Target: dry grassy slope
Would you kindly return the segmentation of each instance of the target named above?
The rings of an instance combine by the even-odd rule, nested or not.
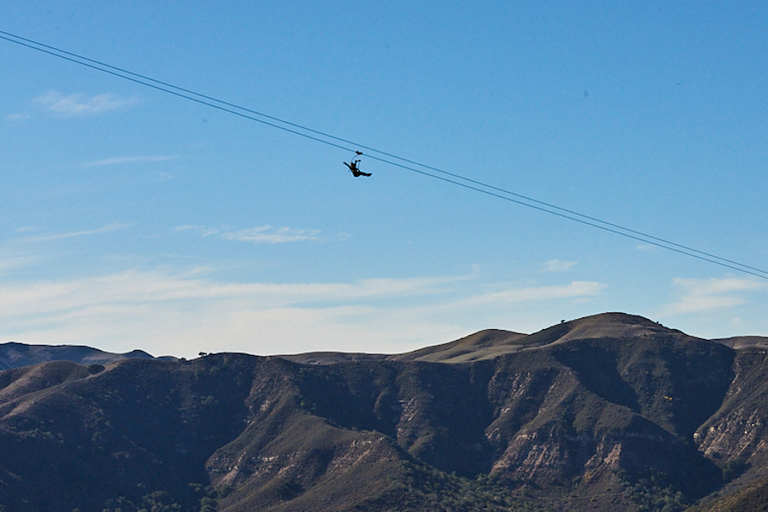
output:
[[[404,354],[393,356],[389,359],[396,360],[423,361],[432,362],[459,363],[487,359],[517,350],[519,341],[527,335],[508,331],[493,329],[478,332],[452,342],[425,348]]]
[[[711,340],[738,350],[749,348],[768,348],[768,337],[754,336],[740,336],[728,338]]]
[[[330,352],[318,352],[280,356],[286,359],[304,364],[332,364],[348,362],[388,360],[454,363],[464,363],[490,359],[507,354],[538,349],[577,340],[609,338],[614,339],[660,337],[673,338],[683,341],[698,339],[687,335],[680,331],[667,328],[658,323],[640,316],[621,313],[604,313],[559,324],[529,335],[497,329],[487,329],[447,343],[427,347],[403,354],[390,355]],[[743,336],[723,339],[709,340],[738,350],[746,348],[768,348],[768,338],[756,336]]]
[[[275,358],[220,353],[192,361],[125,360],[102,367],[58,362],[0,373],[0,503],[9,510],[52,511],[120,509],[129,512],[177,504],[181,510],[228,511],[479,510],[535,509],[529,500],[521,498],[521,484],[529,498],[558,510],[676,510],[721,487],[723,467],[734,488],[760,476],[767,438],[762,422],[768,412],[768,389],[763,385],[767,352],[758,349],[736,352],[726,346],[685,336],[638,317],[605,315],[603,328],[595,317],[564,324],[523,338],[531,349],[465,364],[438,364],[424,361],[370,360],[308,365]],[[493,336],[469,342],[482,351],[504,337]],[[626,323],[628,336],[621,335],[620,323]]]
[[[384,360],[416,361],[454,363],[463,363],[491,359],[502,355],[554,345],[576,339],[622,338],[664,336],[676,336],[682,339],[691,338],[682,332],[666,328],[659,324],[643,317],[621,313],[604,313],[559,324],[530,335],[496,329],[483,330],[455,341],[419,349],[408,353],[392,355],[327,352],[319,352],[281,356],[285,359],[306,364],[332,364],[342,362]],[[736,339],[720,340],[723,344],[736,343]]]

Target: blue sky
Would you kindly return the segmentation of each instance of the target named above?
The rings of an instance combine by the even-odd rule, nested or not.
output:
[[[200,350],[268,354],[323,350],[399,352],[448,341],[486,327],[532,333],[560,321],[608,311],[636,313],[697,336],[768,335],[768,281],[449,184],[363,156],[362,168],[374,176],[355,180],[343,165],[351,153],[0,40],[0,166],[0,340],[44,344],[85,344],[120,353],[138,347],[156,355],[195,356]],[[768,189],[768,5],[763,2],[550,2],[419,3],[309,2],[103,2],[79,1],[6,2],[0,29],[393,154],[762,269],[768,268],[766,193]]]

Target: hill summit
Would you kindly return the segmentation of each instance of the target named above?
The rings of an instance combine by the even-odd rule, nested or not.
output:
[[[619,313],[604,313],[561,323],[532,334],[528,334],[496,329],[483,330],[460,339],[442,344],[419,349],[408,353],[392,355],[328,352],[315,352],[280,356],[293,361],[309,364],[328,364],[349,361],[395,360],[452,363],[462,363],[495,358],[501,355],[542,348],[578,339],[597,339],[602,338],[625,339],[639,337],[676,337],[683,339],[691,337],[679,331],[665,327],[658,323],[641,316]],[[738,343],[744,344],[744,340],[749,340],[752,345],[761,343],[767,339],[758,337],[738,338]],[[735,344],[735,339],[716,340],[725,344]]]

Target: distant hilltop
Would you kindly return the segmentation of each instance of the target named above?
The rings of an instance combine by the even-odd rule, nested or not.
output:
[[[531,334],[527,334],[497,329],[485,329],[454,341],[427,347],[401,354],[352,353],[327,351],[285,355],[279,357],[302,364],[331,364],[343,362],[402,361],[414,361],[452,363],[463,363],[490,359],[507,354],[539,349],[564,343],[571,340],[586,339],[672,336],[681,339],[700,339],[641,316],[615,312],[608,312],[561,323]],[[68,345],[31,345],[18,342],[0,343],[0,370],[16,368],[52,361],[67,361],[83,364],[105,364],[126,359],[154,359],[172,361],[178,359],[173,356],[155,357],[142,350],[135,350],[125,353],[113,353],[86,346]],[[736,350],[754,347],[768,348],[768,337],[758,336],[739,336],[726,338],[705,340],[720,343]]]
[[[93,364],[106,364],[125,359],[157,359],[148,353],[141,350],[135,350],[122,354],[108,352],[86,346],[62,345],[57,346],[49,345],[31,345],[15,342],[0,343],[0,370],[4,370],[23,367],[51,361],[68,361],[86,365]],[[167,360],[173,360],[173,357],[165,356],[158,359]]]
[[[402,354],[391,355],[331,352],[314,352],[282,356],[287,359],[304,364],[329,364],[341,362],[383,360],[416,361],[450,363],[463,363],[491,359],[502,355],[545,348],[576,340],[609,338],[616,339],[642,337],[670,337],[682,340],[703,340],[674,329],[668,328],[645,317],[616,312],[608,312],[561,323],[531,334],[526,334],[496,329],[483,330],[454,341],[424,348]],[[705,340],[719,343],[738,350],[751,347],[768,348],[768,337],[756,336],[742,336],[719,339]]]

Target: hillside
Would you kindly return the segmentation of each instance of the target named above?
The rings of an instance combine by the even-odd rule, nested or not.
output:
[[[768,478],[768,436],[764,424],[768,414],[767,351],[753,344],[738,351],[722,343],[694,338],[638,316],[607,314],[563,323],[530,335],[488,330],[454,342],[399,356],[313,354],[300,363],[283,358],[220,353],[193,360],[122,359],[105,365],[50,362],[0,372],[0,505],[9,510],[47,511],[160,510],[207,511],[410,511],[529,510],[596,511],[683,510],[704,498],[711,507],[732,493]]]
[[[689,509],[689,512],[737,512],[760,511],[768,510],[768,478],[764,478],[742,488],[737,491],[722,497],[716,497],[712,500]]]
[[[111,353],[85,346],[62,345],[58,346],[48,345],[31,345],[14,342],[0,343],[0,370],[13,369],[50,361],[68,361],[83,364],[105,364],[124,359],[153,359],[152,355],[140,350],[135,350],[122,354]],[[159,359],[175,359],[169,357]]]
[[[606,313],[559,324],[530,335],[496,329],[489,329],[478,332],[457,340],[416,350],[408,353],[391,355],[327,352],[319,352],[280,356],[285,359],[306,364],[332,364],[340,362],[386,360],[462,363],[491,359],[502,355],[537,349],[548,346],[552,346],[572,340],[609,338],[618,339],[661,336],[687,339],[691,337],[679,331],[666,328],[658,323],[639,316],[620,313]],[[752,336],[754,337],[737,337],[712,341],[736,348],[759,347],[768,348],[768,338]]]

